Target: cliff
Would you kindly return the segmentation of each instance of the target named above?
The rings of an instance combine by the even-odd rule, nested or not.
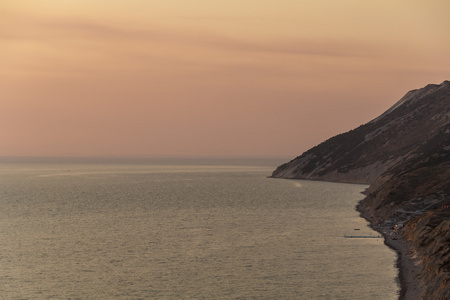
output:
[[[439,85],[429,85],[423,88],[409,92],[391,108],[377,118],[351,131],[331,138],[291,161],[278,167],[273,173],[273,177],[291,178],[360,183],[370,183],[366,197],[359,205],[358,209],[367,213],[368,219],[381,224],[385,234],[401,239],[408,244],[424,267],[418,277],[424,282],[425,293],[422,299],[450,299],[450,209],[446,207],[450,197],[450,82],[446,81]]]

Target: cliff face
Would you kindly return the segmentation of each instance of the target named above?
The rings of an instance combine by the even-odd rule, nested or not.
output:
[[[349,132],[336,136],[309,150],[295,159],[277,168],[273,173],[273,177],[308,179],[345,182],[370,183],[366,197],[359,205],[360,209],[368,212],[374,220],[389,220],[395,224],[406,224],[399,232],[399,238],[409,241],[412,248],[422,262],[424,268],[420,276],[425,284],[424,299],[450,299],[450,208],[444,208],[450,201],[450,82],[446,81],[439,85],[430,85],[408,93],[390,109],[376,119]]]
[[[408,222],[404,231],[404,234],[411,243],[421,260],[424,268],[420,275],[423,281],[426,282],[426,289],[424,299],[450,299],[450,221],[449,219],[450,215],[448,211],[436,211],[430,212],[420,217],[415,218]]]
[[[273,177],[306,179],[358,183],[371,183],[393,166],[410,159],[425,150],[430,141],[439,140],[438,136],[448,127],[450,116],[449,99],[450,82],[446,81],[440,85],[429,85],[422,89],[410,91],[399,101],[382,115],[368,123],[346,133],[335,136],[313,148],[291,161],[278,167],[273,173]]]
[[[405,223],[405,228],[399,232],[407,240],[424,267],[419,277],[425,282],[425,291],[423,299],[450,299],[450,209],[441,207],[450,201],[450,130],[446,127],[420,148],[421,152],[416,151],[413,156],[394,166],[374,181],[367,191],[367,197],[360,203],[360,207],[371,212],[373,218],[381,220],[391,220],[397,223]]]

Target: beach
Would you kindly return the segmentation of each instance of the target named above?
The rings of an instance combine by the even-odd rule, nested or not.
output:
[[[373,216],[371,216],[369,212],[358,204],[357,210],[360,212],[361,217],[365,219],[369,222],[370,227],[380,233],[384,238],[385,245],[396,251],[398,256],[396,265],[399,271],[398,276],[401,288],[399,298],[401,300],[415,300],[423,298],[424,286],[420,276],[423,267],[422,264],[415,254],[408,242],[402,235],[401,232],[395,233],[389,226],[377,224]]]

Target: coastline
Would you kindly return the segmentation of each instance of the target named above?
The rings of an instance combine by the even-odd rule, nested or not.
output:
[[[415,256],[414,252],[409,244],[401,234],[397,235],[392,232],[389,228],[380,226],[375,224],[373,218],[370,214],[367,209],[363,208],[360,201],[356,209],[360,214],[360,216],[368,221],[371,228],[379,233],[383,236],[385,245],[397,252],[397,261],[396,266],[398,270],[398,275],[400,286],[399,300],[411,300],[423,298],[424,286],[420,278],[420,275],[423,268],[421,263]]]

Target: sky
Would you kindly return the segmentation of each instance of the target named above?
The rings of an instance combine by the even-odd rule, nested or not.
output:
[[[330,137],[352,129],[377,117],[402,97],[407,91],[450,79],[450,0],[398,0],[88,0],[1,0],[0,5],[0,156],[279,156],[294,157]]]

